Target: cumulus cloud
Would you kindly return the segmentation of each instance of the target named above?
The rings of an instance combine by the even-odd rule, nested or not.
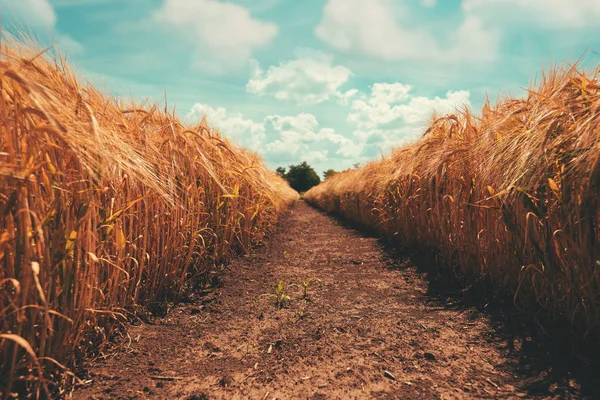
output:
[[[337,133],[332,129],[325,128],[321,130],[321,137],[333,145],[337,147],[336,154],[340,155],[347,158],[354,158],[358,156],[361,152],[364,144],[355,141],[349,138]]]
[[[339,134],[332,128],[321,127],[316,117],[311,114],[304,113],[294,116],[281,116],[277,115],[269,116],[265,119],[265,123],[272,128],[277,135],[277,140],[272,144],[267,144],[266,148],[268,152],[294,154],[305,160],[307,154],[312,150],[318,149],[325,152],[324,154],[332,154],[344,157],[352,157],[358,155],[361,150],[361,145],[357,144],[351,139]]]
[[[454,112],[458,108],[469,105],[470,92],[465,90],[453,91],[448,91],[445,97],[438,96],[431,98],[420,96],[414,96],[410,95],[411,86],[398,83],[393,84],[374,84],[370,96],[363,96],[363,99],[355,100],[352,105],[352,110],[347,119],[357,126],[359,130],[378,129],[384,126],[412,124],[422,124],[434,113],[440,115]]]
[[[374,83],[369,94],[360,94],[359,98],[353,102],[346,120],[355,126],[353,133],[355,143],[359,143],[361,151],[359,155],[362,161],[375,157],[387,152],[392,148],[415,140],[419,135],[423,133],[425,124],[433,114],[442,115],[455,112],[457,108],[469,105],[470,92],[464,90],[448,91],[444,97],[437,96],[433,97],[418,96],[411,94],[412,86],[401,83]]]
[[[368,101],[371,105],[376,106],[383,104],[395,103],[403,101],[409,98],[409,93],[412,88],[411,85],[404,84],[396,82],[397,83],[376,83],[372,86],[371,95]]]
[[[220,72],[245,65],[255,50],[266,46],[274,39],[278,32],[278,28],[276,24],[259,20],[252,17],[247,8],[237,4],[213,0],[165,0],[163,5],[154,15],[155,21],[177,29],[194,43],[196,47],[196,54],[195,61],[196,65],[213,72]]]
[[[475,16],[489,23],[531,23],[556,29],[561,28],[578,28],[592,25],[597,26],[600,18],[600,0],[529,0],[525,1],[519,0],[463,0],[462,7],[467,15]]]
[[[230,113],[223,107],[213,108],[205,104],[195,103],[185,119],[191,122],[199,122],[205,116],[210,126],[219,129],[222,133],[231,138],[238,144],[254,149],[262,143],[266,137],[265,127],[263,123],[253,121],[253,120],[246,118],[240,113]]]
[[[424,125],[434,113],[440,115],[454,112],[459,108],[470,104],[470,92],[465,90],[450,90],[443,96],[430,97],[413,94],[413,86],[399,82],[380,82],[372,85],[368,93],[362,93],[355,89],[351,89],[354,99],[347,109],[348,114],[345,122],[349,129],[342,133],[329,126],[323,126],[313,113],[301,113],[294,115],[269,114],[261,120],[255,120],[238,113],[234,113],[222,108],[216,108],[200,103],[194,105],[187,117],[188,121],[198,121],[205,116],[210,124],[220,129],[223,134],[234,139],[237,143],[257,151],[273,166],[297,163],[304,160],[319,165],[332,165],[333,159],[337,165],[344,164],[351,165],[358,161],[362,162],[387,152],[392,148],[414,139],[423,133]]]
[[[468,15],[457,29],[449,34],[451,45],[443,44],[427,30],[419,27],[407,27],[402,23],[409,18],[408,11],[399,3],[388,0],[371,0],[367,2],[360,0],[328,0],[325,6],[322,20],[315,30],[317,37],[337,50],[348,52],[357,52],[388,61],[405,60],[425,60],[454,61],[459,60],[490,61],[496,59],[500,40],[498,31],[488,27],[476,16]],[[430,0],[426,0],[425,5],[436,5]]]
[[[319,52],[313,52],[305,57],[299,57],[293,60],[281,62],[278,66],[270,66],[265,72],[256,61],[252,76],[245,87],[248,92],[263,96],[271,96],[281,100],[291,100],[299,104],[317,104],[335,98],[345,101],[355,93],[341,93],[339,88],[348,81],[353,73],[347,68],[340,65],[334,65],[332,56]]]
[[[398,82],[382,82],[373,84],[369,93],[362,93],[352,89],[354,98],[348,110],[347,119],[350,128],[345,135],[330,127],[322,126],[317,117],[311,113],[302,113],[294,115],[269,115],[260,120],[254,120],[239,113],[232,113],[223,108],[214,108],[204,104],[195,104],[187,116],[188,121],[198,121],[205,115],[210,124],[220,129],[223,134],[234,139],[237,143],[257,151],[273,165],[282,165],[304,161],[319,163],[327,163],[334,159],[349,165],[357,161],[365,161],[388,151],[392,148],[414,139],[423,133],[424,125],[433,114],[442,115],[455,112],[457,108],[470,105],[470,92],[465,90],[450,90],[443,96],[427,97],[413,94],[413,86]]]
[[[50,31],[54,28],[57,18],[54,10],[48,0],[0,0],[0,10],[8,10],[9,14],[14,17],[20,22],[31,28]]]
[[[435,60],[439,62],[454,62],[464,60],[476,62],[490,62],[497,59],[502,38],[511,26],[541,27],[554,30],[584,28],[597,25],[600,18],[600,0],[462,0],[461,5],[463,16],[461,22],[454,28],[444,33],[444,38],[435,36],[432,31],[410,24],[410,10],[402,3],[389,0],[327,0],[321,21],[315,30],[317,37],[337,50],[353,53],[361,53],[376,58],[390,61],[407,60]],[[437,0],[421,0],[421,4],[426,7],[435,7]]]
[[[81,53],[85,50],[82,45],[70,36],[57,32],[56,28],[57,16],[54,9],[48,0],[0,0],[0,13],[6,10],[8,16],[20,27],[27,29],[31,29],[41,38],[45,38],[54,45],[58,49],[71,55]]]
[[[219,129],[223,135],[232,138],[235,142],[258,152],[269,161],[279,163],[307,161],[322,161],[327,157],[357,157],[363,148],[351,139],[339,134],[332,128],[322,127],[317,119],[313,114],[305,113],[284,116],[280,115],[269,115],[259,122],[246,117],[239,113],[232,113],[223,108],[214,108],[204,104],[196,103],[186,117],[187,122],[199,122],[205,115],[209,124]]]
[[[419,57],[439,52],[435,42],[425,30],[417,29],[405,29],[398,23],[396,14],[397,10],[388,0],[371,0],[367,2],[360,0],[328,0],[325,6],[323,19],[314,32],[322,40],[337,49],[349,52],[358,51],[387,60]]]
[[[312,151],[308,152],[305,156],[305,160],[310,163],[318,162],[322,162],[327,160],[328,152],[327,150],[323,151]]]
[[[316,141],[317,135],[314,131],[319,125],[317,118],[312,114],[306,113],[302,113],[295,116],[290,116],[270,115],[265,118],[266,123],[273,127],[273,129],[281,133],[281,137],[288,138],[295,142],[300,141],[312,142],[311,141]]]

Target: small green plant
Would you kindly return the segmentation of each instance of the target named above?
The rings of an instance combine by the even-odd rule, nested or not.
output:
[[[297,317],[296,322],[297,322],[304,319],[305,318],[309,317],[312,313],[309,311],[307,306],[303,306],[298,310],[296,312]]]
[[[274,286],[274,292],[261,295],[261,297],[271,297],[275,299],[275,306],[278,308],[284,308],[291,299],[287,292],[288,287],[282,279],[276,284]]]
[[[295,286],[303,289],[303,299],[307,300],[311,300],[310,299],[308,295],[308,289],[313,283],[317,283],[321,286],[322,286],[322,282],[320,279],[316,278],[309,278],[308,280],[304,281],[300,284],[292,284],[289,286]]]

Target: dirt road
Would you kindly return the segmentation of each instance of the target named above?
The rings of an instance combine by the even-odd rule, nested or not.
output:
[[[95,364],[90,370],[90,384],[72,394],[74,398],[291,399],[485,398],[562,398],[581,397],[593,391],[562,363],[536,344],[534,339],[511,334],[502,318],[495,318],[489,311],[466,306],[455,296],[446,296],[434,290],[410,259],[391,255],[376,238],[364,236],[300,201],[282,220],[265,245],[250,255],[236,260],[226,267],[216,287],[197,292],[188,302],[174,307],[166,317],[131,329],[123,351]],[[284,309],[276,307],[274,297],[262,294],[274,293],[274,283],[299,284],[311,278],[317,278],[308,288],[309,300],[303,299],[302,287],[288,286],[289,301]]]

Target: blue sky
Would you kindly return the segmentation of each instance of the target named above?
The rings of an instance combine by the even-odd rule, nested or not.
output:
[[[68,54],[77,71],[103,89],[126,97],[163,103],[166,94],[169,107],[175,107],[181,118],[193,123],[206,114],[210,123],[235,142],[260,153],[272,168],[307,161],[320,171],[330,168],[338,170],[379,157],[391,148],[417,139],[433,112],[446,113],[468,104],[477,112],[487,95],[493,100],[505,95],[523,96],[523,88],[540,77],[541,71],[556,64],[571,63],[582,57],[584,65],[597,66],[600,47],[600,0],[99,0],[0,0],[4,28],[25,27],[44,43],[51,42]]]

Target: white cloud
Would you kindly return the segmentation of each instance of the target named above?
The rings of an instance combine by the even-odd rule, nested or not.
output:
[[[205,104],[196,103],[186,117],[186,120],[193,122],[198,122],[205,116],[210,126],[216,128],[223,134],[233,139],[237,143],[251,149],[255,149],[266,139],[265,127],[263,123],[254,122],[253,120],[245,118],[242,114],[238,113],[231,114],[224,108],[213,108]]]
[[[418,29],[405,29],[398,24],[397,17],[398,7],[393,7],[389,0],[371,0],[367,2],[362,0],[328,0],[324,10],[324,15],[322,20],[315,30],[316,35],[322,40],[339,50],[350,52],[359,51],[369,55],[388,60],[394,60],[406,58],[420,58],[427,54],[437,53],[439,51],[436,44],[426,31]]]
[[[369,93],[361,93],[354,89],[350,90],[356,99],[352,102],[347,118],[350,128],[345,135],[340,133],[331,127],[322,126],[317,117],[310,113],[302,113],[294,115],[268,115],[261,120],[254,120],[239,113],[233,113],[223,108],[215,108],[197,102],[187,116],[187,120],[191,122],[200,120],[205,114],[209,124],[218,128],[224,136],[233,138],[235,142],[258,152],[273,166],[284,165],[306,161],[319,165],[336,165],[331,162],[350,165],[357,161],[363,162],[415,138],[423,132],[424,125],[434,113],[441,115],[455,112],[457,108],[469,105],[470,92],[465,90],[449,91],[443,96],[428,97],[412,94],[412,86],[398,82],[392,83],[381,82],[373,85]]]
[[[318,126],[319,124],[316,117],[312,114],[307,113],[303,113],[295,116],[287,116],[273,115],[266,117],[265,121],[273,127],[276,131],[280,132],[282,137],[290,139],[294,141],[304,141],[309,142],[317,140],[317,135],[314,131]]]
[[[376,58],[390,61],[405,60],[437,60],[441,62],[451,62],[459,60],[486,61],[494,60],[497,55],[500,38],[497,31],[482,24],[478,18],[467,15],[461,25],[447,35],[451,41],[450,45],[441,43],[430,31],[420,27],[409,28],[402,23],[409,19],[408,11],[399,3],[388,0],[328,0],[325,6],[323,18],[314,33],[323,41],[338,50],[351,53],[362,53]],[[435,4],[430,1],[426,1],[427,4]]]
[[[391,130],[407,124],[412,125],[425,123],[434,113],[440,115],[454,112],[458,108],[469,105],[470,92],[464,90],[447,92],[445,97],[437,96],[433,98],[410,95],[411,86],[398,83],[393,84],[375,84],[369,97],[365,96],[359,100],[355,100],[352,105],[352,111],[348,116],[348,120],[357,126],[360,132],[377,129],[394,124]]]
[[[305,156],[305,160],[309,163],[326,161],[327,159],[328,152],[327,150],[323,151],[318,151],[314,150],[316,151],[311,151],[306,154]]]
[[[254,51],[267,45],[274,39],[278,32],[278,27],[273,23],[254,19],[246,8],[237,4],[213,0],[165,0],[164,4],[154,15],[155,21],[176,28],[189,37],[196,45],[195,64],[213,72],[218,72],[242,66],[250,59]]]
[[[339,99],[339,103],[342,105],[348,105],[349,100],[351,100],[355,95],[359,93],[360,92],[356,89],[351,89],[343,93],[338,93]]]
[[[267,154],[276,155],[286,155],[289,157],[294,157],[298,154],[301,147],[298,143],[292,141],[288,141],[277,139],[265,145],[265,149]]]
[[[593,26],[600,27],[600,0],[462,0],[461,5],[463,16],[462,21],[453,28],[443,32],[443,37],[435,30],[424,28],[422,23],[417,25],[411,24],[410,10],[404,3],[391,0],[327,0],[321,21],[315,30],[316,36],[336,50],[352,53],[360,53],[375,58],[389,61],[410,60],[433,60],[440,63],[463,61],[491,63],[497,59],[503,34],[513,27],[517,29],[534,26],[552,29],[572,29]],[[424,7],[433,7],[438,3],[434,0],[419,0]]]
[[[371,95],[369,102],[370,104],[375,106],[387,103],[395,103],[403,101],[409,98],[409,93],[412,88],[410,85],[399,83],[376,83],[372,86]]]
[[[326,140],[330,143],[338,146],[336,153],[345,157],[352,158],[358,156],[362,150],[364,144],[355,142],[355,141],[335,132],[335,130],[327,128],[323,128],[320,133],[321,137]]]
[[[382,82],[373,84],[369,93],[361,93],[354,89],[350,90],[356,99],[352,103],[346,119],[350,126],[346,135],[339,133],[333,128],[321,125],[317,117],[310,113],[302,113],[295,115],[268,115],[261,121],[248,118],[241,114],[228,112],[225,108],[215,108],[199,103],[194,106],[187,117],[188,121],[198,121],[206,114],[208,123],[219,128],[223,135],[233,138],[237,143],[257,151],[273,165],[282,165],[304,161],[326,164],[336,159],[349,165],[357,161],[365,161],[388,151],[393,147],[415,139],[419,134],[423,133],[424,127],[433,114],[442,115],[455,112],[464,106],[470,105],[470,92],[465,90],[450,90],[443,96],[426,97],[413,94],[411,85],[398,82],[392,83]]]
[[[28,29],[32,29],[38,37],[46,39],[62,52],[71,55],[81,54],[85,49],[81,44],[68,35],[57,32],[56,28],[57,16],[52,4],[47,0],[0,0],[0,14],[6,10],[9,17],[13,18],[19,28]]]
[[[6,10],[20,22],[31,28],[50,31],[54,28],[57,18],[53,8],[47,0],[0,0],[0,10]]]
[[[600,1],[595,0],[478,0],[463,0],[462,7],[467,15],[477,16],[488,23],[494,24],[521,23],[532,23],[552,28],[574,28],[588,26],[600,26]]]
[[[353,133],[355,142],[361,143],[360,161],[364,161],[378,156],[389,151],[390,149],[415,140],[418,136],[424,132],[424,126],[433,114],[442,115],[455,112],[459,108],[470,104],[468,91],[448,91],[444,97],[437,96],[432,98],[421,96],[416,96],[411,93],[412,87],[406,84],[398,83],[377,83],[372,86],[370,95],[361,94],[359,98],[352,103],[352,109],[346,119],[356,127]]]
[[[281,116],[277,115],[269,116],[265,119],[266,124],[271,127],[277,134],[279,140],[266,146],[267,152],[274,152],[304,155],[301,159],[306,159],[306,154],[314,149],[325,150],[330,153],[345,157],[353,157],[360,153],[362,146],[356,143],[351,139],[337,133],[331,128],[321,127],[315,115],[303,113],[295,116]]]
[[[256,63],[254,71],[246,86],[248,92],[263,96],[272,96],[281,100],[291,100],[299,104],[317,104],[336,97],[342,101],[353,94],[339,92],[340,87],[348,81],[352,74],[349,69],[340,65],[333,65],[333,57],[320,52],[313,52],[306,57],[299,57],[293,60],[282,62],[277,66],[270,66],[266,72]]]
[[[480,18],[476,16],[468,15],[459,27],[456,35],[456,42],[463,44],[455,47],[451,51],[450,57],[454,59],[476,59],[480,61],[494,61],[497,57],[502,35],[498,28],[486,23]]]
[[[269,115],[260,122],[247,118],[239,113],[230,113],[224,108],[214,108],[204,104],[196,103],[186,117],[187,122],[199,122],[205,115],[210,126],[218,128],[223,135],[232,138],[236,143],[256,151],[267,158],[267,160],[281,162],[319,161],[332,154],[338,157],[356,157],[361,153],[362,145],[356,145],[354,141],[337,133],[331,128],[321,127],[317,119],[313,114],[305,113],[291,116]]]

